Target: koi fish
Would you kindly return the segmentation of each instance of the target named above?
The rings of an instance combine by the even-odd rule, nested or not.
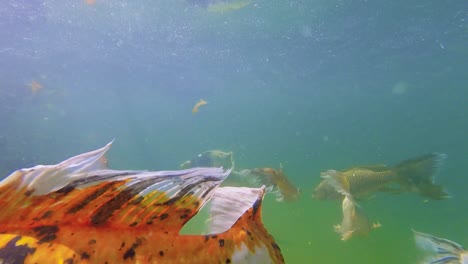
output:
[[[346,195],[358,199],[364,198],[376,192],[390,192],[394,193],[411,192],[417,193],[425,197],[433,199],[442,199],[450,197],[443,189],[443,187],[434,183],[433,178],[437,170],[441,165],[442,161],[446,158],[446,154],[434,153],[416,158],[404,161],[393,167],[388,167],[384,165],[362,166],[349,169],[342,172],[334,170],[329,170],[320,174],[323,180],[314,191],[314,198],[321,199],[336,199],[341,197],[332,192],[338,192],[341,196]]]
[[[233,152],[225,152],[218,150],[210,150],[199,154],[197,156],[190,160],[184,162],[179,166],[183,169],[191,168],[196,167],[222,167],[226,169],[232,168],[234,165]]]
[[[284,172],[282,168],[278,170],[270,168],[257,168],[253,169],[246,169],[239,172],[234,172],[242,178],[246,179],[252,183],[256,185],[266,185],[269,189],[276,197],[276,201],[293,201],[298,200],[300,194],[299,189],[292,184],[287,177]]]
[[[110,143],[103,148],[76,156],[54,165],[41,165],[16,171],[0,182],[0,263],[194,263],[284,263],[280,248],[262,224],[261,207],[265,187],[240,189],[233,187],[226,189],[219,186],[230,173],[219,168],[195,168],[177,171],[151,171],[113,170],[108,168],[102,158],[110,147]],[[214,201],[213,230],[226,230],[208,235],[183,235],[178,232],[210,200]]]
[[[348,197],[345,196],[342,202],[342,206],[343,218],[341,224],[335,225],[334,227],[335,231],[341,235],[341,240],[345,241],[349,239],[354,236],[364,236],[368,234],[372,229],[381,228],[381,223],[375,223],[371,224],[367,216],[361,207],[354,201]]]
[[[224,1],[219,1],[215,3],[208,5],[207,11],[209,12],[218,13],[222,13],[240,9],[245,7],[249,5],[251,2],[250,0],[235,0],[237,1],[232,1],[228,2]]]
[[[43,85],[38,82],[34,80],[32,80],[30,84],[27,85],[30,86],[32,92],[35,93],[42,89],[43,89]]]
[[[468,251],[466,250],[460,245],[452,241],[442,238],[440,238],[413,230],[415,239],[416,245],[425,252],[425,258],[422,263],[426,263],[431,264],[431,263],[450,264],[468,264]]]
[[[207,104],[207,102],[205,100],[201,99],[195,104],[195,105],[192,110],[192,113],[196,113],[198,112],[200,107]]]

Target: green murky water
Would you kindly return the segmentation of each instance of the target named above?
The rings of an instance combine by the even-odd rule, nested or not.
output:
[[[263,212],[264,223],[281,248],[287,263],[416,263],[419,256],[412,237],[411,228],[450,239],[468,246],[468,202],[466,170],[468,119],[468,74],[468,9],[464,1],[322,1],[242,1],[215,8],[188,1],[70,1],[48,0],[18,1],[5,0],[0,3],[0,170],[3,176],[18,168],[58,162],[66,157],[99,147],[115,138],[115,143],[109,158],[110,166],[117,169],[177,169],[180,163],[208,149],[234,151],[237,168],[276,167],[282,162],[286,173],[302,192],[298,202],[278,203],[271,194],[265,198]],[[395,164],[402,160],[431,152],[440,152],[449,155],[435,179],[453,195],[451,199],[428,202],[414,194],[378,195],[362,203],[371,220],[383,224],[367,236],[343,242],[332,227],[342,220],[339,202],[316,201],[311,198],[312,189],[320,182],[319,172],[330,169],[340,170],[363,164]],[[201,98],[208,102],[195,115],[190,110]]]

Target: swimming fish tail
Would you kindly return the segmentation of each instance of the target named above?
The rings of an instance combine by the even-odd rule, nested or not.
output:
[[[211,237],[215,236],[219,239],[222,239],[224,245],[234,245],[233,250],[227,251],[226,259],[230,259],[228,263],[285,263],[279,247],[272,236],[266,230],[262,222],[262,201],[265,194],[265,185],[260,188],[234,187],[220,187],[215,190],[212,200],[212,205],[210,211],[212,221],[210,225],[210,229]]]
[[[423,263],[430,263],[453,264],[460,264],[467,263],[468,259],[468,252],[464,250],[462,246],[452,241],[443,238],[439,238],[425,233],[418,232],[413,230],[415,241],[417,246],[425,252],[425,258]]]
[[[443,190],[443,186],[439,185],[434,182],[434,177],[438,170],[440,168],[447,156],[446,154],[436,153],[432,153],[415,158],[406,160],[396,165],[393,169],[399,176],[399,181],[403,189],[418,193],[423,196],[434,199],[440,199],[449,198],[449,194]]]

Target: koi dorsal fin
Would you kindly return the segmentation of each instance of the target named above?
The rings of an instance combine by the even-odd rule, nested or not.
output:
[[[346,171],[350,171],[359,169],[364,170],[370,170],[378,172],[381,171],[386,171],[390,169],[387,165],[383,164],[376,164],[372,165],[364,165],[356,166],[352,168],[346,170]]]
[[[107,159],[105,158],[105,154],[109,149],[113,142],[111,142],[102,148],[96,150],[72,157],[55,165],[40,165],[30,168],[21,169],[16,171],[6,178],[0,183],[0,189],[10,185],[15,187],[17,189],[25,189],[28,191],[28,195],[41,195],[60,189],[72,180],[87,177],[87,173],[102,169],[107,169]]]
[[[211,220],[209,232],[215,234],[224,232],[231,228],[244,213],[255,204],[258,199],[262,200],[265,190],[265,186],[259,188],[235,187],[219,187],[214,193],[210,210]]]
[[[56,165],[38,166],[28,169],[18,170],[0,183],[0,225],[5,232],[9,232],[32,229],[38,226],[55,226],[68,225],[88,227],[145,228],[162,228],[168,232],[178,232],[189,219],[195,215],[198,211],[211,197],[215,189],[231,173],[218,168],[196,168],[178,171],[161,171],[157,172],[135,171],[124,171],[103,169],[97,163],[111,145],[107,146],[101,149],[71,158]]]

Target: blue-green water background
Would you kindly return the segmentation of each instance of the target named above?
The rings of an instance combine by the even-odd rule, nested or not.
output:
[[[0,172],[5,176],[17,168],[58,162],[69,156],[100,147],[111,140],[116,139],[109,157],[111,167],[118,169],[176,169],[181,162],[207,149],[233,150],[237,166],[242,168],[277,167],[281,161],[292,182],[301,188],[302,198],[296,203],[277,203],[273,197],[267,196],[264,203],[264,223],[277,240],[288,263],[415,263],[418,253],[414,245],[411,228],[448,238],[468,247],[468,176],[467,172],[468,144],[468,6],[465,0],[443,1],[416,0],[412,1],[351,1],[319,0],[315,1],[255,0],[242,9],[221,13],[214,13],[186,1],[98,0],[92,6],[82,1],[44,0],[2,0],[0,5]],[[436,180],[445,186],[452,196],[449,200],[424,202],[423,198],[410,194],[394,196],[380,195],[364,203],[371,220],[382,222],[383,226],[366,237],[342,242],[331,226],[341,221],[340,203],[311,200],[311,192],[320,180],[320,172],[329,169],[343,169],[355,165],[381,163],[390,164],[428,152],[444,152],[449,155]],[[201,97],[209,102],[196,115],[190,110]],[[43,85],[43,89],[33,93],[28,85],[33,79]]]

